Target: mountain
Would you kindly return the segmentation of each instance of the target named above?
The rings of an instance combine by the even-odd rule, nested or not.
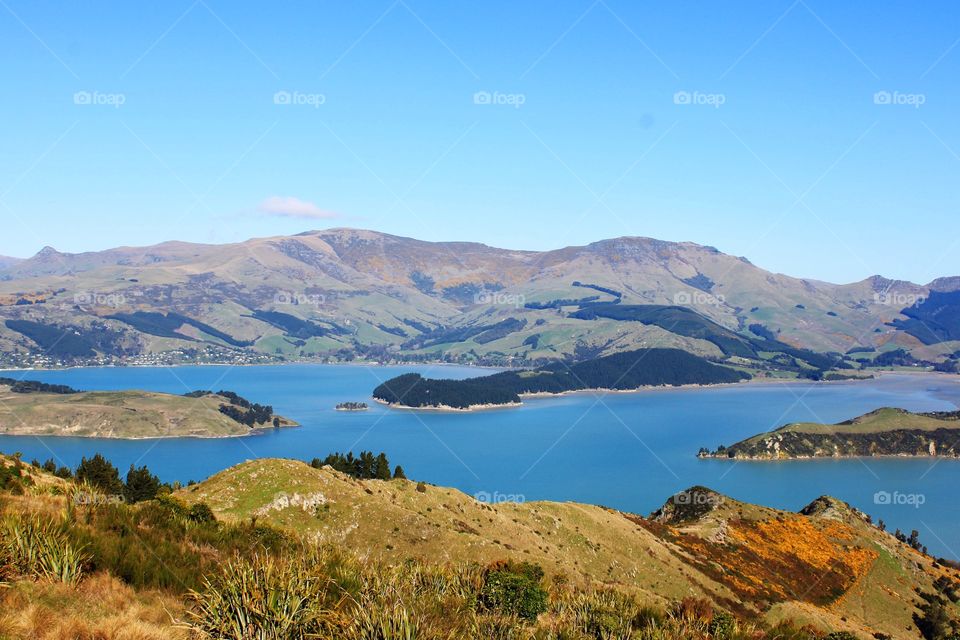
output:
[[[924,457],[943,456],[955,458],[960,456],[957,446],[960,441],[960,412],[914,413],[901,409],[887,407],[879,409],[853,419],[831,425],[815,423],[792,423],[770,432],[761,434],[712,452],[702,449],[699,457],[775,460],[804,458],[867,456],[893,456]]]
[[[839,285],[769,273],[747,261],[706,246],[631,236],[544,252],[503,250],[476,243],[422,241],[363,230],[333,229],[219,245],[168,242],[150,247],[122,247],[99,252],[68,254],[46,247],[35,256],[0,268],[0,349],[9,364],[81,361],[160,362],[175,358],[264,360],[309,358],[440,359],[508,364],[574,359],[652,346],[680,348],[712,359],[757,358],[756,349],[743,349],[736,344],[755,338],[780,342],[776,364],[795,371],[826,368],[781,350],[786,347],[840,355],[853,350],[868,361],[877,353],[902,348],[919,360],[938,362],[960,350],[960,278],[941,278],[925,286],[875,276],[858,283]]]
[[[0,269],[4,269],[14,265],[22,260],[18,258],[4,256],[0,256]]]

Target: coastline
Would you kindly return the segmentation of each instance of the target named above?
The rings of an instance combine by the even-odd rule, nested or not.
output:
[[[416,406],[418,407],[390,403],[375,397],[372,399],[377,403],[391,409],[411,411],[425,411],[449,413],[466,413],[491,410],[522,407],[522,403],[487,404],[481,405],[471,405],[465,408],[459,408],[446,405]]]
[[[215,435],[181,434],[165,435],[133,436],[85,435],[62,433],[10,433],[6,432],[0,433],[0,437],[73,438],[88,440],[140,441],[151,440],[189,439],[210,440],[238,438],[263,435],[271,431],[302,426],[298,424],[291,424],[278,427],[259,427],[251,429],[246,433]]]
[[[593,388],[563,391],[558,393],[542,392],[522,393],[518,394],[521,399],[547,399],[584,394],[631,394],[655,392],[682,392],[739,387],[771,387],[777,385],[805,386],[810,385],[834,385],[857,384],[877,379],[875,377],[858,379],[822,381],[798,379],[766,378],[753,378],[736,382],[709,384],[661,385],[648,385],[632,389]],[[524,402],[499,404],[473,405],[466,408],[442,407],[415,407],[389,403],[374,397],[375,401],[389,408],[411,410],[447,411],[461,413],[502,408],[515,408],[524,406]],[[914,375],[933,374],[951,376],[956,374],[943,374],[932,372],[909,372]],[[885,372],[896,376],[900,372]],[[960,383],[960,375],[956,379]]]

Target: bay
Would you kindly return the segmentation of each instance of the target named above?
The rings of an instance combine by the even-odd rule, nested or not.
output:
[[[0,452],[21,452],[26,460],[51,458],[74,468],[81,458],[100,451],[124,471],[132,464],[145,464],[165,481],[201,480],[236,463],[259,457],[314,458],[335,451],[385,451],[394,464],[401,464],[409,477],[456,488],[488,500],[552,500],[586,502],[646,514],[659,506],[674,493],[694,485],[703,485],[740,500],[796,511],[820,495],[833,495],[904,531],[919,530],[921,540],[936,555],[960,559],[959,462],[954,460],[877,458],[778,462],[741,462],[696,459],[699,447],[715,448],[792,421],[837,422],[886,405],[919,411],[955,409],[960,403],[960,380],[955,376],[914,374],[890,375],[859,383],[770,383],[696,389],[660,389],[629,393],[583,393],[526,400],[523,407],[464,413],[394,410],[369,402],[370,391],[379,383],[401,373],[416,371],[431,377],[460,378],[490,373],[482,368],[447,366],[288,365],[248,367],[212,366],[74,369],[7,373],[13,377],[65,384],[84,390],[142,389],[180,394],[197,389],[230,389],[256,402],[272,404],[277,412],[303,425],[239,438],[122,440],[0,435]],[[342,401],[366,401],[372,405],[367,412],[336,412],[334,406]]]

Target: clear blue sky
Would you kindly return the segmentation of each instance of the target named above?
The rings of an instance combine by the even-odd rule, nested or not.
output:
[[[214,243],[335,226],[364,227],[431,240],[473,240],[510,248],[547,249],[628,234],[700,242],[792,275],[845,282],[876,274],[925,282],[939,275],[960,274],[960,4],[951,1],[840,3],[822,0],[745,2],[515,1],[402,1],[240,3],[221,0],[86,3],[0,0],[0,217],[0,255],[29,256],[45,245],[72,252],[177,239]]]

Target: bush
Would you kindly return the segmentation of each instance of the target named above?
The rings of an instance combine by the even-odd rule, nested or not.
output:
[[[542,586],[543,571],[539,566],[529,563],[520,563],[503,562],[492,565],[485,573],[479,599],[480,606],[486,609],[508,615],[515,615],[526,620],[534,620],[547,609],[547,592]]]
[[[326,615],[322,605],[326,582],[318,578],[309,571],[305,562],[297,560],[287,562],[275,560],[272,556],[255,556],[252,560],[237,559],[227,563],[221,575],[204,581],[203,590],[190,592],[190,598],[196,607],[190,613],[193,628],[201,637],[236,640],[293,640],[320,634],[325,629]]]
[[[208,523],[215,522],[216,518],[211,508],[205,502],[198,502],[190,507],[187,514],[188,519],[196,523]]]
[[[72,584],[78,583],[82,577],[85,565],[89,562],[89,557],[82,547],[71,544],[62,530],[51,522],[37,518],[30,520],[23,518],[6,517],[0,524],[0,578],[16,576],[24,576]]]

